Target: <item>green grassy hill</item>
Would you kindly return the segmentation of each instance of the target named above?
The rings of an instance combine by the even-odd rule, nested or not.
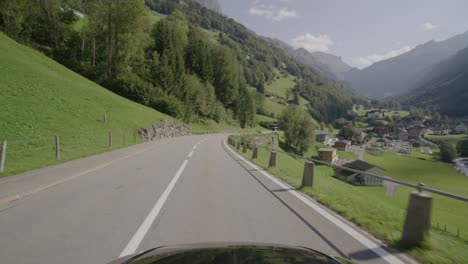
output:
[[[125,99],[78,75],[38,52],[21,45],[0,33],[0,140],[8,140],[8,148],[6,160],[6,171],[1,176],[37,168],[56,163],[54,156],[54,135],[60,135],[62,143],[62,161],[102,152],[107,150],[108,133],[111,129],[113,135],[113,148],[124,147],[124,134],[128,145],[134,142],[134,130],[143,127],[148,127],[154,122],[168,117],[156,111]],[[106,112],[108,117],[108,125],[103,124],[103,117]]]

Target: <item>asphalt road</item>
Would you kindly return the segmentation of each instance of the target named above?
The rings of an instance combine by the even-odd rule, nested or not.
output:
[[[193,136],[147,143],[21,175],[10,177],[0,181],[0,262],[21,264],[38,263],[59,264],[106,263],[120,256],[160,246],[204,242],[266,242],[309,247],[332,255],[349,257],[358,263],[412,263],[404,255],[395,253],[391,254],[382,244],[354,226],[291,188],[262,170],[254,167],[228,149],[224,142],[226,135]]]

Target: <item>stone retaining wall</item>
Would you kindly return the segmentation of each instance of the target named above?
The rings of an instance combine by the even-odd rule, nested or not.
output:
[[[167,119],[153,125],[150,129],[141,128],[138,132],[143,139],[148,140],[156,140],[160,139],[178,137],[183,136],[192,135],[192,129],[188,126],[177,121],[173,119]]]

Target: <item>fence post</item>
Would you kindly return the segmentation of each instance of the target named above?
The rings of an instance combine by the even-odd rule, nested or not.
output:
[[[56,135],[55,138],[55,145],[56,155],[56,159],[59,160],[61,159],[60,146],[60,136]]]
[[[0,173],[3,173],[5,169],[6,152],[7,150],[7,140],[4,140],[2,144],[0,156]]]
[[[236,141],[236,149],[239,150],[240,148],[240,141]]]
[[[310,161],[306,161],[304,167],[302,182],[302,186],[304,187],[307,186],[311,187],[313,186],[314,174],[314,169],[315,165],[314,163]]]
[[[271,167],[276,167],[276,159],[277,155],[276,151],[272,151],[270,155],[269,163],[268,167],[270,168]]]
[[[405,220],[401,242],[406,246],[410,246],[419,245],[424,239],[425,234],[429,231],[431,224],[432,197],[424,193],[417,191],[413,191],[410,195],[410,197]]]
[[[254,148],[253,146],[252,159],[257,159],[258,157],[258,148],[255,144]]]
[[[244,141],[243,146],[242,153],[246,153],[247,151],[247,143],[245,142]]]
[[[105,125],[106,123],[107,125],[107,113],[105,113],[104,116],[104,121],[103,119]]]
[[[109,131],[108,143],[108,147],[111,148],[112,146],[112,131]]]

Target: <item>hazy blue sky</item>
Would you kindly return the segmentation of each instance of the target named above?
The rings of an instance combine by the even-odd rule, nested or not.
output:
[[[344,61],[354,66],[363,67],[382,59],[397,55],[431,39],[442,40],[464,32],[468,30],[468,0],[218,0],[221,4],[223,11],[226,15],[235,19],[261,35],[278,38],[296,47],[303,47],[311,51],[323,51],[342,56]]]

